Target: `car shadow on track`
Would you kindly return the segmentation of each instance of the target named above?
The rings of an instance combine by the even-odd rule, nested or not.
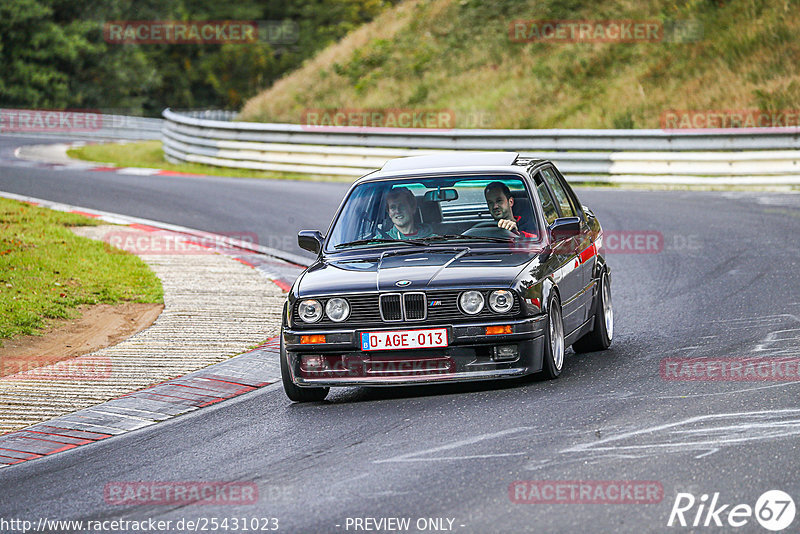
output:
[[[358,387],[338,389],[333,389],[325,402],[331,404],[339,404],[430,397],[511,390],[529,387],[538,388],[552,382],[543,378],[540,374],[516,378],[444,384],[430,384],[414,386],[382,387]],[[568,374],[565,369],[565,376]]]
[[[333,390],[325,402],[332,404],[339,404],[391,400],[466,394],[517,388],[528,386],[534,381],[528,377],[481,382],[450,384],[392,387],[358,387]]]
[[[567,387],[563,382],[577,380],[581,383],[588,376],[596,378],[605,374],[605,370],[614,370],[623,365],[627,355],[626,351],[615,350],[613,347],[607,351],[586,353],[575,353],[572,348],[567,349],[565,367],[560,378],[551,381],[540,374],[530,375],[516,378],[442,384],[428,384],[408,386],[378,387],[363,386],[340,388],[332,388],[326,400],[320,402],[293,404],[297,408],[310,405],[343,405],[354,403],[423,398],[478,393],[510,391],[531,388],[531,393],[550,391],[554,388]]]

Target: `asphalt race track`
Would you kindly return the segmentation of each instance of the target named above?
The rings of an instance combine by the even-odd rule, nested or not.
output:
[[[553,382],[529,380],[465,386],[333,390],[325,403],[292,405],[278,384],[142,430],[0,470],[0,517],[39,520],[189,520],[275,518],[283,532],[355,532],[356,518],[410,518],[411,533],[421,527],[459,532],[766,532],[752,516],[740,529],[666,526],[678,492],[718,497],[718,506],[744,504],[753,507],[764,491],[778,489],[800,499],[800,383],[795,380],[723,381],[680,381],[660,372],[664,358],[800,357],[800,194],[741,192],[638,191],[611,189],[577,189],[578,195],[598,216],[606,231],[622,237],[659,231],[659,246],[645,250],[621,239],[623,250],[609,256],[616,323],[613,347],[604,353],[568,354],[563,375]],[[146,177],[21,166],[0,161],[0,190],[219,232],[256,232],[263,244],[297,253],[296,231],[305,228],[326,230],[347,185],[219,178]],[[108,503],[103,494],[108,484],[135,481],[241,481],[257,483],[260,498],[254,504],[121,506]],[[657,502],[633,504],[530,504],[513,502],[508,490],[515,481],[650,481],[664,489]],[[0,154],[7,161],[12,148],[30,140],[1,137]],[[697,504],[684,515],[691,524],[698,509]]]
[[[322,228],[325,232],[349,184],[294,181],[238,180],[216,177],[195,177],[135,176],[104,172],[88,172],[69,170],[52,170],[39,166],[18,166],[13,157],[14,148],[26,144],[43,144],[43,139],[0,136],[0,189],[8,192],[181,225],[191,228],[228,234],[257,233],[258,244],[312,257],[297,246],[296,229]]]

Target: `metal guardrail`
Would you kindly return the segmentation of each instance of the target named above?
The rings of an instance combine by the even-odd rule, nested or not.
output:
[[[161,139],[161,133],[165,121],[162,119],[110,114],[95,113],[90,111],[26,110],[0,110],[0,114],[15,115],[15,121],[4,124],[0,117],[0,133],[18,136],[33,137],[63,137],[71,139],[80,139],[104,141],[113,140],[154,140]],[[70,120],[61,123],[58,118],[62,116],[67,117],[72,114],[82,116],[82,122],[78,125],[72,126]],[[34,116],[41,118],[49,113],[55,116],[55,120],[34,122]],[[27,122],[20,122],[19,117],[28,113]]]
[[[188,110],[184,111],[176,110],[171,110],[172,112],[180,114],[182,116],[205,120],[226,121],[232,121],[237,116],[237,112],[226,110]]]
[[[648,182],[653,183],[800,184],[800,128],[768,128],[706,131],[628,130],[416,130],[373,128],[330,128],[285,124],[234,122],[230,112],[208,112],[178,113],[166,108],[163,135],[164,150],[168,159],[175,162],[192,162],[224,167],[329,175],[358,176],[379,168],[390,158],[427,154],[442,150],[506,150],[553,160],[571,181]]]
[[[156,140],[161,138],[161,132],[164,123],[163,119],[118,115],[104,115],[100,115],[102,120],[101,127],[97,129],[69,131],[65,134],[71,138],[105,141],[110,140]],[[55,132],[49,132],[45,135],[52,136]]]
[[[165,122],[163,119],[117,115],[102,115],[103,119],[103,127],[97,132],[99,137],[118,139],[153,140],[161,138],[160,134]]]

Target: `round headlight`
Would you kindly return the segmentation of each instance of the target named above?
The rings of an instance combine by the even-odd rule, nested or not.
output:
[[[484,297],[480,292],[472,290],[473,291],[466,291],[461,294],[459,298],[459,304],[463,312],[472,315],[478,314],[484,308]]]
[[[298,307],[298,314],[303,321],[307,323],[313,323],[318,321],[322,316],[322,306],[318,300],[302,300]]]
[[[489,306],[495,313],[505,313],[511,310],[514,300],[512,293],[507,290],[496,290],[491,293],[489,297]]]
[[[340,322],[345,320],[349,315],[350,310],[348,302],[342,298],[332,298],[326,303],[325,310],[326,315],[334,322]]]

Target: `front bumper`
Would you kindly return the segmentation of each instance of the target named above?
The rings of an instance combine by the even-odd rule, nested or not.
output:
[[[542,370],[546,314],[535,317],[515,320],[485,321],[466,324],[404,324],[391,328],[296,330],[285,329],[282,334],[284,350],[281,357],[286,359],[293,383],[300,387],[343,386],[390,386],[426,383],[442,383],[518,377]],[[410,329],[426,329],[446,328],[448,332],[448,346],[440,348],[381,351],[363,351],[359,342],[361,333]],[[486,335],[486,326],[511,326],[511,333]],[[302,344],[300,337],[324,334],[326,342]],[[516,354],[511,356],[495,354],[495,346],[508,348],[516,347]],[[324,358],[324,365],[309,365],[309,356],[320,356],[312,359],[317,362]]]

